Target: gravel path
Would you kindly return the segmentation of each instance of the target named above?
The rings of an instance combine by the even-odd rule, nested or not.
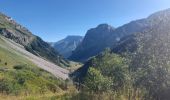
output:
[[[10,48],[16,51],[17,51],[17,53],[21,55],[31,61],[39,67],[51,73],[57,77],[65,80],[66,79],[70,77],[68,77],[69,71],[54,64],[42,58],[36,56],[29,52],[24,49],[24,47],[8,39],[4,38],[2,38],[7,44],[7,46],[8,44]]]

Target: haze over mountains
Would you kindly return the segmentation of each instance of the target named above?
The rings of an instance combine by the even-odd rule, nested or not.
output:
[[[68,58],[77,47],[81,42],[82,42],[83,38],[82,36],[67,36],[67,37],[57,42],[50,43],[50,45],[56,49],[60,54],[66,58]]]

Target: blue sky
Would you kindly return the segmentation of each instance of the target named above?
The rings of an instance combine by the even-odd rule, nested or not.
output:
[[[147,17],[149,15],[154,12],[165,9],[170,8],[170,0],[0,0],[0,12],[2,12],[16,20],[16,21],[29,29],[32,33],[37,35],[44,39],[46,41],[57,41],[63,38],[68,35],[85,35],[86,31],[90,28],[96,27],[99,24],[103,23],[107,23],[115,27],[121,26],[122,25],[130,21],[138,19]]]

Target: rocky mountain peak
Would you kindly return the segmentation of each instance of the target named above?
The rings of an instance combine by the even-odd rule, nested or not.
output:
[[[106,41],[110,35],[114,32],[115,29],[111,26],[107,24],[101,24],[96,27],[97,28],[93,28],[89,30],[88,30],[81,44],[77,47],[73,53],[69,58],[72,60],[78,61],[82,61],[82,62],[87,60],[90,57],[94,56],[99,53],[104,49],[108,47],[110,43],[106,42]]]
[[[153,20],[164,20],[169,19],[170,15],[170,7],[169,9],[163,10],[155,13],[149,16],[148,19]]]
[[[106,24],[101,24],[97,26],[97,29],[106,30],[114,30],[115,28],[110,25]]]

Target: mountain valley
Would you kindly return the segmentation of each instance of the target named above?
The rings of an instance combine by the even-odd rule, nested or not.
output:
[[[152,14],[146,18],[135,20],[116,28],[108,24],[101,24],[94,28],[88,30],[84,37],[71,35],[57,42],[46,42],[38,36],[35,35],[26,28],[19,24],[10,17],[9,17],[4,14],[0,13],[0,100],[3,99],[11,100],[11,98],[22,100],[167,100],[170,98],[169,94],[170,90],[170,27],[170,9],[166,9]]]

